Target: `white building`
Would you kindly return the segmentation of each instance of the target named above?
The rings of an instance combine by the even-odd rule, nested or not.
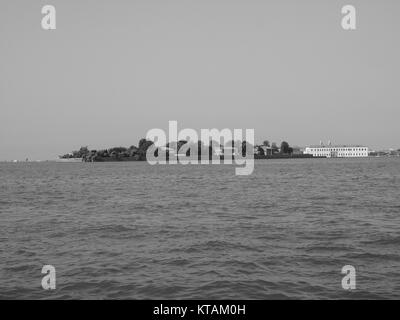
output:
[[[317,145],[315,146],[310,146],[305,148],[304,154],[311,154],[314,156],[319,157],[317,156],[324,157],[332,158],[339,157],[343,158],[352,157],[368,157],[368,147],[356,145],[351,146],[341,145],[330,145],[326,146],[322,145]]]

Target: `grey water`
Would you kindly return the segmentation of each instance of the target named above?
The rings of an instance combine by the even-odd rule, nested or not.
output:
[[[400,299],[400,158],[366,158],[362,159],[257,160],[251,176],[236,176],[232,165],[150,165],[144,162],[96,163],[0,163],[0,298],[7,299],[290,299]],[[46,290],[41,287],[42,267],[48,263],[56,268],[56,290]],[[343,290],[341,269],[346,264],[356,268],[356,290]]]

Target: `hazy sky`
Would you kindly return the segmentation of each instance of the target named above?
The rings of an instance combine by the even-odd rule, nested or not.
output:
[[[0,0],[0,160],[23,159],[51,159],[87,144],[92,149],[136,144],[152,128],[167,128],[169,120],[177,120],[180,128],[254,128],[257,142],[267,140],[303,146],[329,140],[334,143],[363,144],[373,148],[400,147],[400,78],[400,0],[333,1],[329,0],[257,0],[145,0],[135,1],[63,0]],[[357,31],[344,31],[341,27],[341,7],[348,3],[357,8]],[[57,30],[46,31],[41,28],[41,7],[46,4],[55,5],[57,12]]]

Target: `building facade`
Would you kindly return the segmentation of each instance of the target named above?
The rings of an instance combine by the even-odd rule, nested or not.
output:
[[[356,157],[368,157],[368,147],[362,146],[352,146],[340,145],[334,146],[330,145],[328,146],[319,145],[315,146],[306,147],[303,154],[312,154],[313,156],[320,157],[336,158],[337,157],[341,158]]]

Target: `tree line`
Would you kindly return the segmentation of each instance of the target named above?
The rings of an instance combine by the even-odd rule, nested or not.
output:
[[[113,147],[108,149],[94,150],[89,150],[88,146],[83,146],[78,150],[72,152],[58,157],[64,159],[74,159],[79,158],[83,161],[94,162],[101,161],[124,161],[128,160],[135,161],[145,161],[148,148],[154,144],[152,141],[143,138],[139,140],[138,146],[133,145],[129,147]],[[262,143],[264,144],[254,146],[250,145],[244,141],[238,141],[235,146],[239,145],[239,150],[236,151],[241,153],[243,157],[248,153],[252,152],[262,156],[266,155],[265,151],[268,147],[272,154],[280,154],[289,155],[293,153],[293,150],[286,141],[281,142],[280,149],[275,142],[271,144],[267,140]],[[216,147],[217,147],[224,151],[224,146],[214,142],[209,145],[204,145],[204,142],[198,141],[197,150],[199,155],[208,153],[211,157],[215,152]],[[167,143],[165,147],[167,154],[173,150],[178,153],[182,146],[189,142],[181,139],[180,141],[172,143]],[[225,143],[225,146],[234,147],[235,143],[232,141]],[[189,147],[185,155],[190,156],[190,149]],[[157,156],[158,149],[156,153]]]

